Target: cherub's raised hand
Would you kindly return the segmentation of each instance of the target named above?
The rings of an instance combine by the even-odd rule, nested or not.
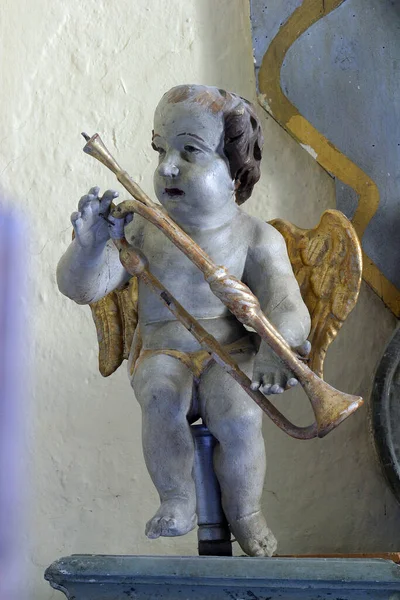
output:
[[[115,240],[123,238],[124,234],[125,226],[133,220],[133,215],[134,214],[130,213],[123,218],[115,218],[111,212],[108,217],[109,229],[109,234],[111,239]]]
[[[104,245],[110,237],[108,218],[111,202],[120,195],[115,190],[107,190],[100,199],[99,194],[99,187],[92,187],[89,192],[80,199],[78,206],[78,211],[71,214],[71,220],[77,241],[82,247],[90,249]]]
[[[251,388],[254,390],[260,390],[264,395],[284,393],[285,389],[289,389],[297,385],[298,381],[274,352],[270,348],[266,343],[262,342],[259,350],[255,359]],[[300,346],[294,350],[304,357],[308,356],[311,349],[311,343],[307,340]]]

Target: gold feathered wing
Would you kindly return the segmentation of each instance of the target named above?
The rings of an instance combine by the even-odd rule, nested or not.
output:
[[[269,222],[285,237],[289,256],[304,301],[311,315],[311,330],[309,338],[312,348],[308,361],[309,366],[318,376],[323,377],[323,365],[327,349],[356,303],[361,283],[362,269],[362,259],[360,243],[351,222],[338,210],[327,210],[323,214],[317,227],[310,230],[301,229],[286,221],[278,219]]]
[[[99,348],[98,362],[101,375],[107,377],[113,373],[120,366],[124,359],[128,359],[138,320],[138,281],[136,277],[132,277],[124,288],[112,291],[98,301],[89,304],[96,329]],[[76,238],[73,230],[72,239]],[[115,208],[112,203],[111,208]]]
[[[128,358],[138,318],[138,282],[136,277],[132,277],[127,286],[122,289],[111,292],[106,296],[98,301],[90,304],[93,318],[96,328],[99,347],[99,371],[105,377],[109,376],[119,367],[123,360]]]

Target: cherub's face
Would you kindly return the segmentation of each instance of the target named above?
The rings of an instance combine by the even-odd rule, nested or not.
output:
[[[195,218],[210,217],[219,213],[234,202],[234,183],[231,177],[228,162],[223,153],[224,127],[223,117],[220,112],[215,114],[198,104],[186,102],[171,103],[164,99],[155,112],[153,146],[159,154],[159,163],[154,175],[154,187],[158,199],[172,217],[183,223],[192,224]]]

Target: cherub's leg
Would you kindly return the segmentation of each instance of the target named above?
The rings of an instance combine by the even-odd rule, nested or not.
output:
[[[202,412],[206,424],[219,443],[215,448],[214,463],[216,472],[221,488],[223,507],[232,531],[243,550],[251,556],[261,556],[272,555],[276,549],[276,539],[268,527],[260,508],[266,465],[264,441],[262,435],[262,411],[230,376],[215,364],[203,376],[199,390]],[[249,358],[240,361],[240,368],[248,373],[253,361]]]
[[[194,445],[187,417],[191,403],[193,379],[190,370],[178,360],[166,355],[155,355],[140,362],[133,378],[132,386],[142,409],[142,428],[143,450],[147,468],[160,497],[161,504],[159,509],[152,519],[146,524],[146,535],[150,538],[183,535],[196,526],[196,498],[192,472],[194,456]]]

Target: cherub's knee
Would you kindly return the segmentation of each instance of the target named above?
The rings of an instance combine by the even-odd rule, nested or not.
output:
[[[189,409],[190,401],[187,390],[180,384],[163,376],[158,379],[147,378],[147,381],[139,380],[132,380],[132,386],[136,397],[143,411],[148,415],[154,414],[155,417],[170,418],[177,419],[181,417],[185,417]]]
[[[208,425],[214,436],[222,443],[232,443],[241,444],[254,443],[255,439],[262,439],[261,424],[262,426],[262,416],[257,406],[241,411],[229,411],[219,415],[215,415],[209,420]]]

